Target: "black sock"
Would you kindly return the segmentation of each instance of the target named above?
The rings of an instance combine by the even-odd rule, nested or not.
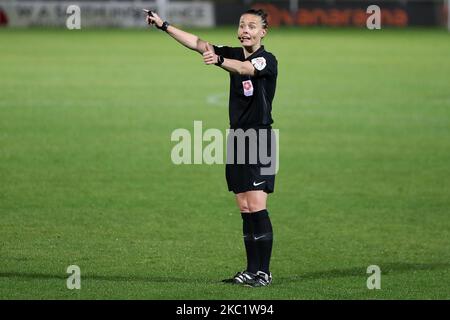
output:
[[[256,273],[259,269],[260,263],[260,258],[258,254],[258,250],[254,238],[253,223],[252,218],[250,213],[241,213],[243,221],[243,234],[245,247],[246,251],[247,261],[247,271],[252,273]]]
[[[271,256],[273,240],[273,234],[272,225],[267,210],[262,210],[251,214],[253,222],[254,230],[254,237],[260,259],[258,271],[259,270],[269,274],[269,267]]]

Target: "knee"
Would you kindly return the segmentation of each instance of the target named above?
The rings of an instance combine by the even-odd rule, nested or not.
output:
[[[246,205],[248,204],[239,204],[239,206],[240,212],[245,213],[249,213],[251,212],[249,206]]]
[[[247,209],[248,207],[249,212],[257,212],[266,209],[266,208],[265,204],[257,201],[255,202],[248,202]]]
[[[245,213],[251,212],[248,207],[246,199],[238,199],[237,204],[238,202],[238,206],[240,210],[240,212]]]

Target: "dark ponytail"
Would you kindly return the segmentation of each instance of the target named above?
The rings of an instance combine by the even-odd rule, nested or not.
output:
[[[266,29],[268,28],[267,16],[268,16],[266,12],[264,10],[260,9],[256,10],[257,9],[250,9],[243,13],[244,14],[252,14],[260,17],[262,22],[263,28]]]

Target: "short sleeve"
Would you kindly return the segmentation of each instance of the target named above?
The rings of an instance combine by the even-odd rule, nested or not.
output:
[[[276,77],[277,75],[277,62],[276,57],[269,53],[265,53],[265,54],[260,55],[251,59],[250,61],[254,67],[256,71],[256,76],[264,77],[268,76],[272,76]]]

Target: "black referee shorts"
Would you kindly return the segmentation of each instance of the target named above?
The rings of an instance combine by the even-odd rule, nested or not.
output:
[[[276,169],[276,139],[275,132],[270,128],[261,128],[255,129],[251,128],[249,129],[230,129],[227,141],[227,153],[226,178],[228,186],[228,190],[236,193],[234,194],[255,190],[261,190],[267,193],[274,193]]]

